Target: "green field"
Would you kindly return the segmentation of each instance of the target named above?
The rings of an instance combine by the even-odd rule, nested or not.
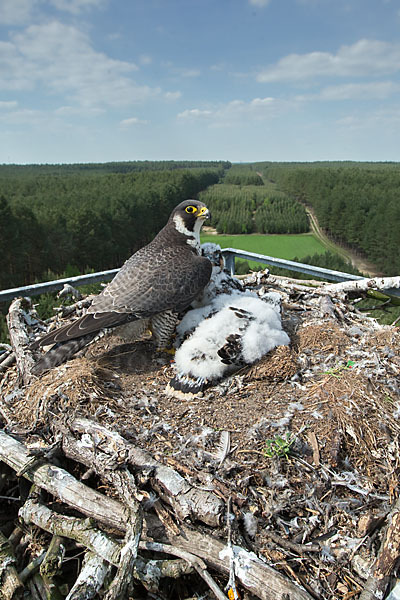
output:
[[[270,256],[292,260],[296,257],[300,259],[308,255],[319,254],[323,254],[327,250],[322,243],[311,233],[306,234],[280,235],[261,235],[257,234],[245,235],[201,235],[201,242],[212,242],[218,244],[223,248],[230,247],[249,251]],[[255,263],[249,261],[250,266],[254,268]]]

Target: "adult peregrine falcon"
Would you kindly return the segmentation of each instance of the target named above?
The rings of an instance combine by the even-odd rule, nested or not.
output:
[[[101,329],[116,327],[139,319],[152,318],[156,319],[162,314],[178,313],[186,309],[207,284],[211,276],[212,266],[208,259],[200,255],[200,230],[205,219],[209,218],[209,211],[203,203],[196,200],[188,200],[179,204],[172,212],[166,225],[148,245],[140,249],[128,259],[114,278],[93,301],[86,314],[73,322],[45,335],[33,343],[32,348],[53,344],[57,344],[36,363],[32,371],[36,375],[67,360],[96,337]]]

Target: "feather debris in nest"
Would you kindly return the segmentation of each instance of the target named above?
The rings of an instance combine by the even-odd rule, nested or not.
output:
[[[71,415],[82,412],[92,415],[112,416],[112,407],[121,395],[120,386],[118,382],[118,376],[110,371],[99,368],[84,358],[79,358],[52,370],[45,374],[29,386],[25,396],[13,408],[18,414],[18,419],[20,424],[29,429],[44,425],[54,413],[61,413]]]

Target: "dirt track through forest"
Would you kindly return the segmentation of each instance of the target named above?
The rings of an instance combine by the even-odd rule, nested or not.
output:
[[[363,273],[371,277],[381,275],[374,264],[362,257],[352,250],[346,248],[346,249],[330,240],[321,228],[313,211],[310,207],[304,205],[306,211],[309,217],[311,229],[314,234],[321,243],[330,251],[338,254],[347,260],[350,260],[353,266]]]
[[[376,265],[361,256],[354,251],[348,248],[345,248],[330,240],[321,228],[313,211],[310,207],[302,203],[309,217],[311,229],[318,240],[325,246],[327,250],[339,255],[345,259],[350,261],[352,265],[364,274],[370,277],[374,277],[382,275],[382,273],[378,271]],[[257,174],[264,182],[265,180],[261,172],[257,172]]]

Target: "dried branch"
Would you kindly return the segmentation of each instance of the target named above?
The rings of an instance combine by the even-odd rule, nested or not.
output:
[[[137,491],[132,475],[126,469],[121,472],[116,471],[114,480],[117,479],[116,487],[121,499],[127,507],[128,511],[127,528],[123,547],[120,554],[120,561],[116,575],[105,597],[105,600],[116,600],[125,597],[125,593],[131,583],[133,575],[133,569],[136,561],[138,548],[142,532],[143,518],[141,507],[134,495]]]
[[[89,520],[59,515],[42,504],[31,499],[26,501],[24,505],[19,512],[19,516],[28,524],[34,524],[51,533],[64,536],[74,540],[84,545],[92,551],[97,553],[101,558],[116,566],[123,564],[123,553],[125,546],[99,530]],[[214,591],[216,584],[206,572],[206,565],[202,560],[186,551],[163,544],[148,542],[141,542],[139,548],[172,554],[183,558],[198,571]],[[146,572],[143,574],[145,561],[141,561],[140,570],[135,569],[135,562],[132,563],[133,571],[133,576],[138,576],[147,583],[155,576],[160,576],[161,572],[149,563]],[[222,594],[216,597],[225,600],[225,596]],[[158,585],[158,580],[152,583]]]
[[[97,492],[81,483],[65,470],[40,460],[32,459],[24,445],[0,430],[0,459],[14,469],[17,473],[46,490],[62,501],[86,515],[97,519],[104,523],[121,531],[125,530],[126,521],[123,508],[120,503]]]
[[[103,585],[105,579],[109,572],[110,572],[111,566],[97,554],[89,551],[85,555],[80,573],[65,600],[89,600],[94,597]]]
[[[0,530],[0,597],[6,600],[10,600],[22,594],[23,584],[19,577],[15,567],[15,559],[11,545],[8,540]]]
[[[360,596],[360,600],[377,600],[383,598],[394,568],[399,558],[400,552],[400,497],[396,502],[389,516],[389,522],[371,575],[367,581],[364,589]]]
[[[152,479],[152,485],[162,499],[169,503],[174,509],[175,513],[182,521],[187,519],[198,520],[212,526],[219,526],[224,507],[223,501],[211,492],[194,488],[178,473],[171,468],[162,464],[153,458],[151,454],[129,443],[117,433],[108,429],[89,419],[77,418],[70,425],[72,432],[86,435],[83,441],[73,443],[72,437],[66,437],[64,428],[63,449],[66,455],[93,467],[95,456],[94,449],[110,455],[119,464],[128,463],[137,468],[153,468]]]
[[[332,294],[339,294],[343,292],[365,292],[374,289],[380,290],[399,289],[400,287],[400,276],[395,277],[380,277],[360,279],[325,285],[323,289],[325,293]]]
[[[28,312],[32,305],[29,298],[17,298],[11,303],[7,317],[7,322],[11,343],[16,360],[19,372],[25,385],[29,384],[32,378],[31,370],[35,362],[33,355],[29,348],[30,340],[27,330]]]

